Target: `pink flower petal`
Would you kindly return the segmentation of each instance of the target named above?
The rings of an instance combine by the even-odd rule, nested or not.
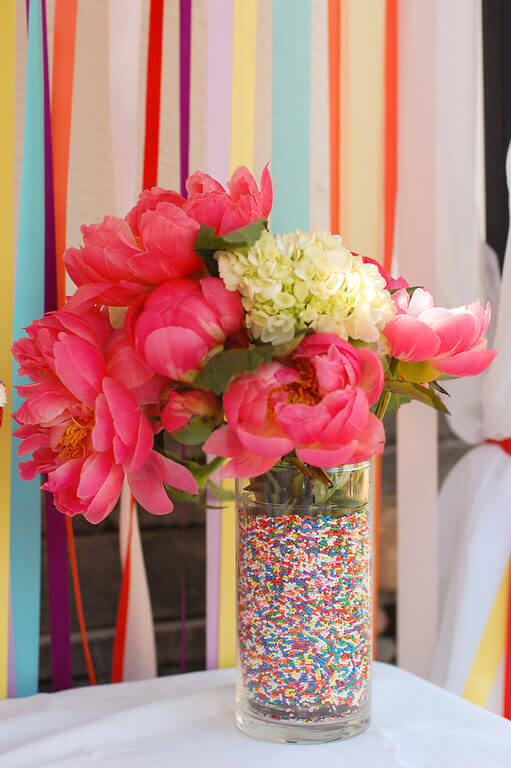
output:
[[[408,314],[414,317],[418,317],[424,312],[435,307],[435,302],[433,296],[427,291],[422,288],[417,288],[412,295],[408,307]]]
[[[94,498],[106,480],[112,469],[113,462],[111,452],[107,453],[96,453],[89,457],[83,464],[78,485],[77,492],[78,497],[84,500],[90,500]]]
[[[352,463],[368,460],[375,456],[383,452],[385,444],[385,431],[382,423],[374,414],[370,413],[365,427],[359,434],[357,438],[357,447],[351,459]]]
[[[273,467],[278,459],[275,457],[261,457],[247,452],[239,456],[230,460],[220,471],[218,475],[220,479],[229,478],[251,478],[265,473]]]
[[[487,340],[485,339],[478,348],[472,349],[455,355],[451,357],[435,358],[432,362],[435,368],[448,375],[461,376],[471,376],[478,375],[486,370],[493,361],[497,354],[497,350],[493,349],[486,349]]]
[[[197,481],[189,470],[181,464],[153,451],[152,455],[158,467],[159,475],[162,481],[171,486],[183,491],[194,495],[198,494],[198,488]]]
[[[106,451],[111,448],[115,432],[112,418],[105,395],[101,394],[96,398],[95,409],[95,421],[92,433],[92,442],[93,446],[96,451]]]
[[[107,478],[92,501],[89,505],[84,513],[85,518],[91,523],[95,524],[100,522],[108,516],[116,504],[119,497],[124,479],[124,471],[119,465],[113,464],[110,472]]]
[[[275,461],[282,456],[293,450],[293,442],[288,437],[266,425],[259,427],[250,424],[244,425],[239,424],[237,428],[237,434],[240,441],[246,450],[259,456],[268,457],[273,457]]]
[[[462,311],[452,311],[437,307],[423,313],[420,318],[421,322],[425,323],[436,332],[440,340],[440,344],[434,355],[440,357],[463,351],[472,345],[480,325],[474,316],[468,312]]]
[[[115,431],[126,446],[130,446],[134,445],[137,439],[140,412],[136,400],[128,391],[125,387],[114,379],[106,377],[103,381],[103,390],[112,418]]]
[[[356,441],[351,441],[350,443],[336,448],[325,448],[319,444],[312,446],[300,447],[296,449],[297,456],[304,462],[311,465],[326,468],[330,468],[339,466],[350,461],[356,447]]]
[[[235,431],[229,425],[224,425],[213,432],[206,441],[203,446],[204,453],[215,456],[234,457],[244,452],[244,449]]]
[[[324,430],[329,422],[331,416],[322,403],[315,406],[310,406],[298,403],[294,404],[278,403],[275,407],[276,420],[279,426],[288,437],[290,446],[287,450],[283,450],[281,456],[293,450],[294,444],[303,445],[320,441]]]
[[[193,331],[186,328],[174,327],[165,327],[154,331],[147,337],[144,350],[147,361],[156,371],[172,379],[179,380],[189,371],[198,368],[201,361],[210,350],[202,338]]]
[[[227,290],[222,280],[212,277],[200,279],[200,283],[204,297],[209,306],[219,315],[221,325],[227,337],[228,336],[237,332],[242,324],[245,315],[240,296],[237,292]]]
[[[377,401],[382,391],[384,380],[384,370],[381,361],[375,353],[366,348],[360,348],[358,352],[361,365],[358,386],[363,389],[370,405]]]
[[[153,431],[149,422],[144,414],[140,413],[138,434],[135,448],[127,471],[134,471],[138,469],[146,462],[152,451],[154,438],[153,435]]]
[[[54,345],[55,363],[55,370],[61,380],[72,394],[84,403],[92,407],[101,387],[101,383],[106,371],[104,360],[96,347],[83,339],[76,336],[62,334],[60,340]]]
[[[434,331],[418,319],[409,315],[398,314],[385,326],[384,333],[391,347],[392,356],[403,360],[416,362],[428,360],[434,356],[440,345],[440,339]]]
[[[56,469],[49,473],[47,482],[41,487],[45,490],[52,492],[60,490],[67,487],[77,480],[80,475],[84,460],[80,458],[76,458],[66,462],[58,466]]]

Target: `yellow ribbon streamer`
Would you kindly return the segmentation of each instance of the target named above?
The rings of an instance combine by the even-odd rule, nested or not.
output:
[[[341,39],[341,175],[341,193],[340,197],[341,233],[347,247],[364,255],[381,261],[382,239],[383,186],[384,64],[385,18],[385,3],[380,0],[344,0],[342,4]]]
[[[484,630],[463,691],[462,696],[473,703],[481,706],[485,706],[490,695],[501,660],[505,651],[509,577],[509,564],[502,579]]]
[[[5,698],[7,693],[7,661],[9,606],[9,544],[10,510],[11,442],[11,409],[10,405],[12,374],[11,344],[12,340],[14,234],[13,229],[14,123],[14,70],[15,0],[4,0],[0,5],[0,99],[3,109],[3,117],[0,123],[0,240],[2,244],[2,273],[4,277],[0,307],[0,378],[7,387],[8,402],[4,409],[2,426],[0,430],[0,698]]]
[[[231,152],[230,156],[231,172],[239,165],[245,165],[252,171],[254,150],[254,127],[255,105],[257,15],[257,0],[234,0],[233,11],[233,46],[232,79],[231,134]]]
[[[254,155],[254,128],[256,89],[257,0],[234,0],[233,9],[233,49],[232,72],[231,117],[231,140],[230,159],[231,173],[238,165],[245,165],[252,171]],[[223,668],[233,666],[235,662],[235,653],[236,613],[235,609],[236,591],[235,566],[235,502],[224,503],[222,515],[218,645],[218,667]],[[224,488],[234,491],[234,481],[224,482]]]

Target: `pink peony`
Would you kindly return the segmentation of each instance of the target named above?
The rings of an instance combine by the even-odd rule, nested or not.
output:
[[[261,189],[259,190],[253,177],[246,167],[242,166],[235,170],[227,185],[228,191],[207,174],[195,173],[187,181],[188,199],[184,207],[187,213],[198,222],[213,227],[219,236],[239,228],[255,220],[268,217],[272,207],[272,183],[267,165],[261,175]]]
[[[135,348],[154,371],[177,381],[191,381],[208,354],[216,347],[224,344],[229,337],[239,333],[245,316],[239,295],[235,292],[228,292],[220,278],[207,277],[197,281],[182,279],[171,281],[160,286],[147,298],[141,300],[129,310],[126,320],[126,327],[129,338]]]
[[[406,290],[399,290],[393,297],[398,312],[384,329],[384,334],[389,342],[392,356],[406,362],[421,362],[428,361],[435,370],[451,375],[458,376],[476,375],[487,369],[497,354],[495,349],[487,350],[487,341],[484,337],[491,319],[491,306],[487,303],[486,310],[477,302],[454,309],[436,308],[433,296],[422,288],[417,288],[411,298]]]
[[[383,451],[385,436],[382,424],[370,411],[370,405],[376,402],[383,388],[384,372],[380,360],[372,351],[362,348],[358,350],[335,335],[319,333],[305,338],[292,355],[288,365],[277,362],[266,363],[253,373],[244,373],[231,384],[223,399],[227,425],[216,430],[205,443],[204,450],[211,454],[228,457],[232,460],[222,469],[223,476],[250,477],[266,472],[283,456],[294,449],[301,460],[309,464],[326,468],[367,459]]]
[[[153,208],[144,199],[136,206],[148,205],[128,215],[134,231],[126,220],[108,215],[101,224],[82,227],[84,245],[80,248],[68,248],[64,255],[67,272],[78,287],[68,303],[70,309],[82,309],[95,303],[111,306],[129,306],[140,296],[148,293],[156,286],[170,279],[189,276],[199,271],[203,266],[203,261],[194,253],[194,244],[200,225],[177,205],[164,200],[152,197],[150,202]]]
[[[395,290],[403,288],[408,288],[408,284],[406,280],[402,277],[394,278],[389,275],[381,264],[377,261],[369,257],[362,256],[363,263],[369,263],[374,265],[377,267],[380,274],[385,280],[386,284],[385,288],[388,290]]]
[[[160,202],[170,203],[182,209],[186,200],[180,194],[174,191],[158,187],[154,187],[148,190],[144,190],[139,196],[138,202],[129,212],[126,216],[126,220],[132,231],[136,237],[140,237],[141,233],[140,229],[141,219],[144,213],[155,210]]]
[[[20,365],[20,373],[28,375],[32,383],[17,388],[26,401],[13,416],[21,426],[13,433],[22,439],[18,451],[21,457],[33,452],[33,458],[20,465],[20,476],[30,480],[40,473],[49,474],[43,489],[53,492],[57,509],[69,515],[82,514],[92,523],[100,522],[110,513],[118,499],[125,476],[135,497],[150,513],[161,514],[170,512],[173,506],[164,489],[163,482],[192,493],[197,493],[197,483],[186,468],[153,451],[153,428],[129,388],[133,384],[149,384],[148,371],[141,375],[143,363],[122,382],[113,377],[119,370],[119,341],[113,342],[114,336],[105,313],[92,310],[79,317],[66,311],[55,312],[33,322],[27,330],[28,335],[13,344],[13,355]],[[108,363],[102,353],[104,343],[117,347],[117,354],[112,351]]]
[[[217,398],[210,393],[202,390],[192,390],[185,392],[178,392],[174,390],[170,390],[166,396],[166,403],[161,413],[161,419],[164,427],[170,434],[188,425],[193,418],[198,418],[207,420],[217,417],[219,410],[219,404]]]

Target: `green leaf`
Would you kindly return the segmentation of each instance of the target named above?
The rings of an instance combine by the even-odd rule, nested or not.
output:
[[[203,444],[205,442],[217,425],[216,419],[206,419],[194,415],[186,426],[172,433],[172,437],[181,444],[190,446]]]
[[[165,483],[163,483],[167,494],[174,504],[184,503],[191,504],[199,504],[200,502],[201,507],[208,509],[222,509],[222,506],[210,505],[206,505],[203,500],[201,500],[200,496],[193,495],[181,490],[175,488]]]
[[[410,297],[411,296],[412,296],[414,292],[417,288],[422,288],[422,286],[409,286],[406,290]],[[394,289],[389,289],[389,291],[392,295],[398,291],[403,289],[400,288],[392,288]]]
[[[390,380],[385,382],[385,389],[395,394],[401,395],[420,402],[436,409],[444,413],[449,414],[449,412],[436,393],[427,387],[422,386],[416,383],[396,380]]]
[[[229,502],[234,500],[235,494],[231,491],[224,488],[211,480],[209,480],[209,487],[213,496],[219,501],[224,502]]]
[[[204,491],[209,478],[212,474],[222,466],[225,461],[225,457],[217,457],[208,463],[207,464],[201,463],[191,460],[178,457],[166,451],[165,455],[172,460],[186,467],[192,474],[197,481],[199,494]],[[186,494],[195,500],[197,497],[192,494]]]
[[[307,334],[307,331],[303,331],[290,341],[279,345],[275,346],[274,356],[278,359],[283,359],[289,356],[296,348]]]
[[[387,413],[397,412],[400,407],[411,402],[411,398],[406,397],[402,395],[392,394],[389,401],[387,409]]]
[[[444,395],[448,397],[450,397],[451,396],[449,392],[438,383],[438,381],[431,381],[429,385],[432,388]]]
[[[440,376],[440,372],[431,365],[428,361],[420,362],[407,362],[400,359],[397,372],[399,376],[409,382],[413,382],[419,384],[426,383],[436,379]]]
[[[275,354],[275,347],[270,343],[248,348],[226,350],[214,356],[200,372],[195,379],[193,383],[195,387],[212,392],[218,395],[226,392],[232,379],[244,372],[256,370],[262,363],[269,362]]]
[[[263,230],[267,228],[267,219],[258,219],[236,230],[230,232],[221,237],[216,235],[213,227],[208,227],[202,224],[195,241],[194,248],[195,252],[204,262],[211,275],[218,276],[218,268],[214,253],[217,251],[229,251],[239,248],[252,246],[259,238]]]

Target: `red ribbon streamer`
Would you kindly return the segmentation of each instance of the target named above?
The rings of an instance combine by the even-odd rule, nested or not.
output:
[[[123,682],[123,675],[125,648],[129,602],[130,582],[130,577],[131,543],[134,509],[135,502],[132,496],[131,500],[130,515],[127,550],[122,578],[114,640],[111,683]]]
[[[143,189],[148,189],[157,185],[159,143],[161,89],[162,45],[163,15],[163,0],[151,0],[150,9],[146,98],[145,137],[143,183]]]
[[[507,613],[506,638],[506,642],[504,666],[504,680],[503,703],[503,714],[507,719],[511,720],[511,566],[509,572],[508,598]],[[485,442],[498,445],[511,457],[511,437],[500,441],[489,439]]]

